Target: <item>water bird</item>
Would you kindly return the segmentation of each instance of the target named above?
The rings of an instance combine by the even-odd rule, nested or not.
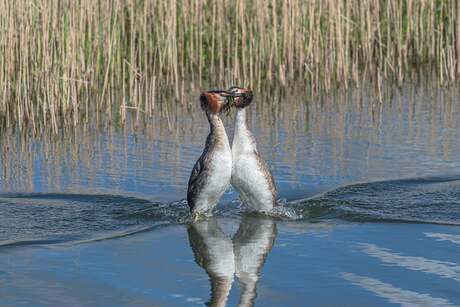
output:
[[[217,204],[220,198],[230,185],[232,169],[232,153],[224,125],[220,117],[220,113],[228,108],[229,104],[233,97],[231,93],[222,90],[204,91],[200,96],[200,104],[207,117],[210,127],[210,132],[207,138],[203,152],[193,167],[188,184],[187,199],[190,210],[194,219],[199,215],[210,213]]]
[[[244,204],[249,211],[266,212],[270,211],[277,203],[277,190],[273,176],[268,166],[257,150],[257,145],[255,139],[247,126],[246,109],[251,103],[253,99],[253,94],[251,90],[239,87],[232,87],[227,90],[234,95],[233,101],[231,105],[236,108],[235,127],[232,148],[232,156],[233,162],[231,178],[231,185],[239,192]]]

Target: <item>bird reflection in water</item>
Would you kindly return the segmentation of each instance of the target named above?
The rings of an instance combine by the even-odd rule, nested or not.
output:
[[[190,224],[188,228],[189,241],[195,256],[195,260],[208,274],[211,284],[211,298],[208,306],[225,306],[235,275],[241,285],[241,292],[239,306],[253,306],[257,293],[256,285],[264,262],[274,243],[277,231],[275,222],[268,217],[244,216],[235,235],[231,238],[223,232],[216,218],[211,217],[205,220]]]

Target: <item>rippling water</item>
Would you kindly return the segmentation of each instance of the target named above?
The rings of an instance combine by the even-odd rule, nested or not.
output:
[[[7,131],[1,135],[0,186],[0,295],[7,305],[83,305],[87,304],[172,305],[214,304],[276,306],[281,304],[304,305],[380,305],[384,304],[454,306],[460,304],[460,257],[460,121],[457,89],[432,90],[426,87],[406,86],[400,90],[393,90],[383,103],[375,102],[370,89],[350,91],[328,97],[308,98],[288,93],[275,103],[256,101],[251,110],[250,125],[256,136],[260,151],[272,168],[283,206],[269,216],[247,215],[240,209],[237,192],[230,190],[224,196],[214,218],[191,225],[185,198],[188,175],[201,150],[209,127],[196,104],[191,108],[163,105],[155,118],[138,121],[133,117],[125,129],[96,125],[64,130],[57,136],[43,134],[35,138],[19,132]],[[234,130],[231,117],[225,122],[230,138]]]

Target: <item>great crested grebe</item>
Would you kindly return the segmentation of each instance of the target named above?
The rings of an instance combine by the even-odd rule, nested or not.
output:
[[[257,211],[268,212],[276,205],[277,195],[276,186],[272,175],[266,163],[260,155],[257,150],[256,142],[250,130],[248,129],[246,119],[246,107],[252,102],[253,96],[252,92],[248,89],[237,87],[231,87],[228,91],[235,96],[233,104],[237,109],[235,121],[235,125],[234,136],[232,146],[232,154],[233,162],[231,180],[232,185],[240,194],[244,203],[250,211]]]
[[[220,198],[230,185],[232,169],[232,154],[225,128],[219,116],[222,110],[228,107],[228,98],[232,96],[229,92],[217,90],[215,91],[207,91],[201,94],[200,99],[201,107],[206,114],[208,120],[210,125],[210,132],[206,140],[205,147],[202,154],[194,166],[189,179],[187,197],[188,204],[193,217],[195,218],[198,214],[210,212],[217,204]]]

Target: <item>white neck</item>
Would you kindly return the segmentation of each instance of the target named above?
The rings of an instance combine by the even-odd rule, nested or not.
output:
[[[232,147],[232,153],[235,155],[245,153],[253,152],[256,148],[256,144],[252,135],[250,131],[247,126],[246,115],[246,111],[243,107],[243,109],[238,109],[236,113],[235,124],[235,129]]]
[[[241,128],[239,129],[245,128],[243,129],[247,129],[246,110],[245,108],[241,109],[237,109],[235,121],[235,125],[236,129]]]

